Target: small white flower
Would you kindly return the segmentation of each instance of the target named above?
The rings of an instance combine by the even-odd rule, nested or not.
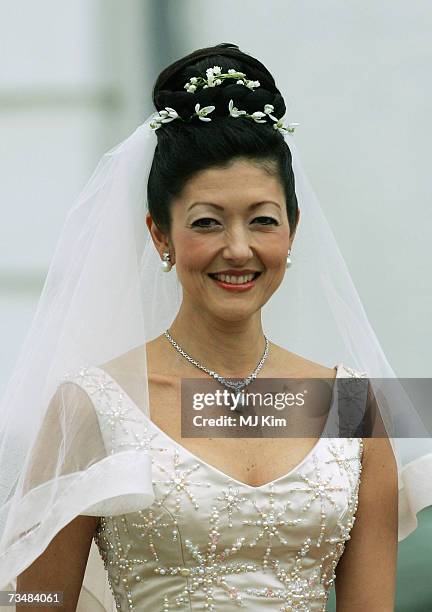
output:
[[[260,86],[260,82],[258,81],[253,81],[249,80],[246,82],[246,86],[251,89],[253,89]]]
[[[167,123],[174,120],[174,119],[178,118],[178,114],[175,110],[175,109],[169,107],[165,107],[165,110],[163,110],[159,111],[160,119],[161,123]]]
[[[264,113],[269,114],[273,112],[274,110],[274,106],[270,104],[266,104],[264,107]]]
[[[187,92],[192,93],[194,93],[195,92],[197,88],[196,85],[191,85],[187,88]]]
[[[295,127],[299,125],[299,123],[289,123],[286,128],[282,123],[282,119],[278,120],[275,121],[277,121],[273,126],[274,129],[277,129],[282,133],[286,131],[290,133],[292,133],[295,131]]]
[[[215,82],[215,85],[221,85],[222,81],[221,79],[217,79]]]
[[[213,68],[210,68],[206,69],[206,76],[208,77],[213,76]]]
[[[200,114],[206,115],[214,111],[215,110],[215,106],[211,105],[212,106],[208,106],[201,109]]]
[[[190,82],[187,82],[184,86],[185,89],[188,89],[190,86],[191,85]]]
[[[197,77],[191,77],[190,81],[192,84],[196,84],[198,80]]]
[[[251,116],[254,120],[255,122],[260,123],[266,123],[266,120],[261,118],[266,117],[265,113],[259,111],[255,111]]]
[[[211,121],[211,119],[207,117],[208,114],[214,111],[215,107],[216,106],[208,106],[201,109],[200,110],[200,105],[198,102],[195,106],[195,112],[198,116],[200,120],[205,121]]]
[[[269,113],[265,113],[269,115],[267,116],[273,120],[273,121],[277,122],[280,120],[273,115]],[[272,106],[271,104],[270,106]]]
[[[213,69],[213,73],[216,74],[220,74],[221,72],[221,67],[217,66],[214,66]]]
[[[236,84],[243,85],[244,83],[242,80],[238,80],[236,83]]]
[[[203,86],[204,89],[209,87],[207,84]]]
[[[228,74],[235,74],[238,72],[234,69],[229,69],[228,72]]]
[[[229,111],[231,116],[234,117],[238,117],[246,114],[246,111],[242,110],[241,111],[234,107],[234,103],[232,99],[231,99],[229,103]]]
[[[282,122],[282,120],[278,120],[273,126],[273,128],[279,130],[282,134],[285,130],[286,132],[286,129]],[[289,129],[288,131],[290,131]]]

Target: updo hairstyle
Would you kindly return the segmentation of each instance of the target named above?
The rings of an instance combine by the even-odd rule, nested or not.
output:
[[[262,111],[265,104],[272,104],[274,108],[273,115],[281,119],[287,108],[271,74],[261,62],[240,50],[238,46],[230,43],[223,43],[212,47],[199,49],[173,63],[162,71],[155,83],[153,90],[153,104],[158,111],[168,107],[174,108],[180,117],[187,118],[194,114],[196,103],[200,103],[200,109],[211,104],[217,108],[209,115],[212,121],[204,122],[197,117],[187,122],[176,119],[156,129],[157,143],[148,182],[147,191],[149,211],[155,223],[164,234],[169,235],[171,226],[170,209],[173,199],[180,196],[187,181],[202,170],[218,167],[223,168],[241,158],[255,163],[272,176],[278,176],[284,191],[291,234],[295,229],[298,209],[290,150],[282,134],[274,128],[271,119],[264,125],[243,117],[234,118],[229,115],[228,105],[231,98],[234,102],[234,106],[251,114],[258,110]],[[183,86],[194,76],[206,77],[206,69],[219,65],[223,74],[232,68],[246,74],[247,79],[260,81],[260,86],[255,89],[236,84],[235,80],[227,79],[215,87],[201,88],[190,94]]]

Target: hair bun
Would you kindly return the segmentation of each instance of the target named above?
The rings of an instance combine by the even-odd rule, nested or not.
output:
[[[156,108],[160,111],[167,107],[174,108],[182,120],[168,121],[167,128],[156,129],[157,143],[148,181],[148,209],[157,227],[165,234],[169,235],[172,225],[171,208],[176,197],[182,194],[186,183],[203,170],[218,167],[224,168],[233,160],[244,158],[256,161],[268,173],[278,178],[284,192],[291,236],[298,220],[298,209],[290,149],[281,129],[267,116],[260,126],[249,116],[256,112],[264,112],[266,103],[273,106],[272,116],[281,119],[285,113],[284,101],[269,70],[257,59],[240,50],[238,46],[226,41],[213,47],[199,49],[175,62],[163,70],[157,79],[153,91],[153,98]],[[244,84],[237,84],[238,78],[222,78],[220,84],[205,88],[202,80],[193,92],[186,91],[185,86],[193,76],[207,80],[206,70],[219,65],[222,74],[227,74],[230,69],[244,73],[248,81],[259,81],[260,86],[251,88]],[[210,122],[202,122],[195,112],[196,104],[215,107],[208,118]],[[245,110],[249,117],[230,118],[229,109],[230,99],[239,111]]]
[[[161,72],[154,86],[153,93],[153,101],[156,109],[161,110],[167,107],[174,108],[182,118],[187,118],[193,115],[195,111],[195,106],[198,102],[201,107],[212,105],[216,107],[211,116],[228,116],[228,100],[233,99],[235,106],[240,110],[244,110],[249,114],[258,111],[263,111],[265,104],[272,104],[274,108],[274,115],[280,118],[284,115],[286,110],[284,101],[269,70],[257,59],[240,50],[238,45],[228,42],[223,42],[215,46],[199,49],[176,61]],[[222,84],[214,87],[199,88],[193,93],[187,92],[183,86],[193,77],[206,77],[206,69],[216,65],[221,67],[223,74],[231,68],[244,73],[249,80],[256,80],[260,81],[260,86],[252,90],[243,85],[237,85],[236,80],[230,79],[223,80]]]
[[[261,87],[252,90],[245,86],[228,80],[221,85],[213,87],[201,88],[192,94],[185,91],[175,91],[163,90],[156,93],[155,98],[156,107],[160,110],[166,107],[174,108],[182,119],[187,119],[195,113],[195,107],[198,102],[201,108],[212,105],[216,107],[210,117],[226,117],[229,113],[229,103],[232,98],[234,106],[251,114],[256,111],[263,111],[265,104],[272,104],[274,108],[273,114],[279,118],[283,116],[286,110],[284,101],[279,92],[273,92]]]

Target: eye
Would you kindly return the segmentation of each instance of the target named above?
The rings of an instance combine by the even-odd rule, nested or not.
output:
[[[275,219],[271,217],[265,216],[259,216],[261,217],[257,217],[252,221],[256,221],[258,220],[261,224],[266,225],[279,225],[278,221]]]
[[[210,222],[218,223],[215,219],[209,218],[202,218],[195,221],[191,224],[193,228],[194,227],[205,228],[210,228],[215,226]]]

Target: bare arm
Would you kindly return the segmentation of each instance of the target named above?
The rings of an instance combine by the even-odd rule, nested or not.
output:
[[[66,612],[75,612],[83,580],[93,535],[99,521],[99,517],[89,516],[77,516],[55,536],[45,551],[22,573],[17,578],[17,591],[64,591],[64,605],[60,609]],[[39,611],[52,612],[53,608],[37,606]],[[28,610],[29,606],[16,605],[16,610]]]
[[[394,607],[397,555],[398,497],[398,481],[396,464],[390,443],[387,438],[364,439],[364,456],[356,520],[351,532],[351,536],[336,570],[336,588],[337,612],[394,612]]]

